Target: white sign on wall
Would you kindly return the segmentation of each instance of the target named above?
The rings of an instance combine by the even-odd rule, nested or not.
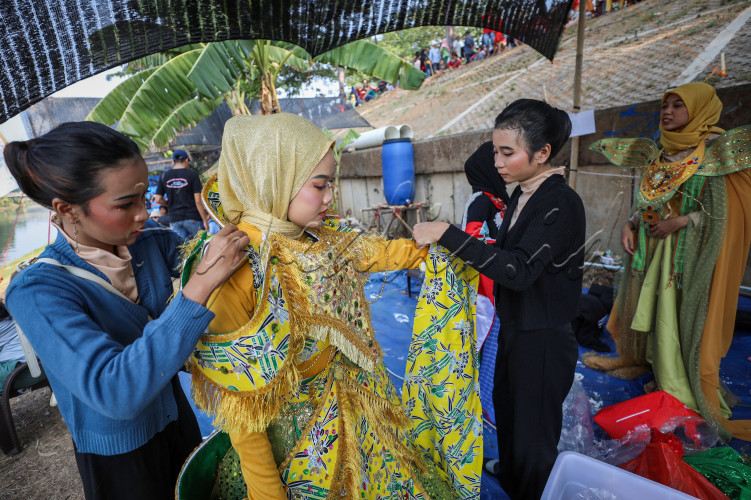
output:
[[[572,123],[572,128],[570,137],[576,137],[595,133],[594,110],[583,110],[578,113],[568,113]]]

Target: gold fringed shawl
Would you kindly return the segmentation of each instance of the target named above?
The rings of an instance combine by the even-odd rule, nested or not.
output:
[[[458,497],[462,499],[477,499],[480,495],[483,447],[480,393],[478,378],[479,367],[474,320],[476,303],[476,291],[479,273],[438,245],[432,245],[426,263],[426,274],[416,311],[402,395],[403,404],[414,425],[410,433],[410,442],[446,473]]]
[[[328,220],[327,225],[312,231],[319,241],[305,243],[272,233],[263,244],[248,249],[251,265],[263,269],[262,283],[256,289],[256,308],[250,321],[236,331],[218,335],[207,334],[202,336],[191,358],[194,394],[197,404],[215,417],[225,430],[236,432],[258,432],[264,430],[297,389],[301,377],[297,365],[306,336],[332,344],[353,363],[365,371],[372,372],[382,354],[374,336],[368,303],[365,299],[360,275],[356,267],[367,256],[381,250],[382,242],[378,238],[362,236]],[[189,273],[198,265],[199,248],[195,249],[183,272]]]

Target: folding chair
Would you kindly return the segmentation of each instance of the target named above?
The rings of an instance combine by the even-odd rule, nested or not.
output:
[[[19,364],[10,374],[5,381],[0,399],[0,447],[6,455],[15,455],[21,452],[22,447],[17,435],[10,406],[11,399],[29,390],[33,390],[49,386],[48,380],[39,362],[33,349],[20,328],[16,325],[17,330],[27,362]]]

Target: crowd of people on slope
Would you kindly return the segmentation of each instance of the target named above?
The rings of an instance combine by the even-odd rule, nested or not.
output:
[[[586,6],[585,10],[587,19],[599,17],[610,12],[618,11],[620,9],[636,3],[641,2],[641,0],[586,0]],[[578,19],[580,0],[574,0],[569,15],[569,20],[572,21]]]
[[[430,47],[415,51],[412,63],[415,68],[422,71],[429,77],[436,75],[441,71],[460,67],[465,64],[499,54],[507,49],[523,44],[518,40],[487,28],[482,30],[482,34],[475,38],[470,30],[465,31],[463,38],[456,36],[450,45],[446,38],[432,42]],[[340,99],[353,108],[363,104],[396,87],[391,84],[380,79],[376,85],[371,83],[367,78],[352,86],[349,92],[340,91]]]
[[[369,101],[388,91],[396,89],[394,85],[383,80],[379,80],[377,84],[373,84],[366,77],[363,81],[352,86],[348,95],[344,90],[340,90],[340,100],[353,108]]]
[[[425,48],[415,52],[413,62],[414,67],[424,72],[428,78],[446,69],[456,68],[468,63],[502,53],[506,49],[519,45],[522,42],[498,32],[485,28],[476,40],[470,30],[466,30],[463,37],[454,37],[451,43],[445,38],[439,41],[433,41],[430,48]]]
[[[71,435],[86,498],[173,497],[178,474],[202,436],[176,375],[189,360],[195,401],[214,417],[232,444],[216,470],[201,475],[238,490],[240,497],[284,499],[315,490],[319,497],[376,498],[384,491],[398,491],[413,498],[456,498],[479,492],[480,468],[475,475],[452,476],[440,455],[411,441],[415,401],[399,400],[374,331],[360,273],[411,268],[442,261],[439,245],[485,276],[479,292],[493,301],[500,324],[493,390],[500,460],[485,464],[512,499],[539,499],[555,461],[562,420],[562,404],[573,380],[579,351],[570,325],[580,309],[585,230],[584,203],[551,162],[571,135],[569,114],[540,100],[522,99],[510,103],[495,119],[491,143],[482,145],[464,167],[473,191],[462,228],[441,221],[415,224],[413,240],[386,241],[376,235],[359,235],[341,224],[331,210],[334,161],[331,140],[308,120],[289,114],[232,117],[225,126],[217,177],[208,183],[216,192],[191,192],[199,217],[206,215],[223,228],[207,240],[193,241],[186,258],[177,252],[184,238],[150,220],[142,199],[148,187],[147,169],[135,142],[96,122],[66,123],[35,139],[9,143],[3,156],[25,194],[54,211],[58,237],[41,255],[47,260],[29,265],[11,282],[6,295],[7,306],[39,355]],[[615,163],[643,169],[635,210],[621,231],[627,269],[609,323],[621,356],[595,366],[652,365],[658,386],[719,425],[730,436],[751,440],[750,421],[730,419],[730,408],[719,379],[719,361],[729,348],[739,287],[751,243],[751,157],[745,153],[750,127],[725,131],[717,126],[723,107],[711,85],[696,82],[666,91],[661,102],[660,145],[646,139],[598,141],[593,147]],[[476,390],[468,361],[475,343],[463,341],[454,363],[424,365],[414,374],[425,387],[449,376],[454,391]],[[420,299],[433,304],[446,283],[457,283],[457,275],[434,275]],[[454,439],[460,456],[473,453],[464,433],[469,427],[442,429],[440,441]],[[452,284],[450,303],[468,303],[475,294]],[[434,328],[458,330],[438,315]],[[173,297],[172,278],[180,276],[182,287]],[[440,345],[424,344],[422,348],[440,353]],[[480,415],[467,415],[467,421],[481,424]],[[519,184],[509,197],[506,187],[510,182]],[[420,416],[421,426],[435,417]]]

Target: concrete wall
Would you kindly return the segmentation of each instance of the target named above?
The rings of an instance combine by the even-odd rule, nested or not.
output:
[[[587,236],[590,250],[610,250],[620,252],[620,228],[630,214],[639,173],[607,163],[601,155],[588,149],[589,145],[602,137],[659,137],[659,100],[596,111],[595,116],[597,133],[580,138],[579,169],[576,181],[576,189],[584,201],[587,220]],[[464,162],[482,143],[491,139],[492,130],[482,130],[414,142],[416,179],[415,202],[426,201],[431,205],[433,218],[449,222],[460,222],[470,190],[463,172]],[[363,220],[362,209],[385,203],[381,173],[381,147],[346,153],[342,156],[341,175],[342,200],[341,212],[350,214],[370,224],[368,217]],[[751,84],[718,90],[718,95],[725,105],[719,125],[727,130],[751,122]],[[569,165],[571,140],[552,162],[555,166]],[[743,284],[751,287],[751,260]]]
[[[415,201],[428,201],[431,205],[431,217],[440,220],[457,222],[461,220],[467,199],[471,193],[463,169],[464,162],[482,143],[491,139],[491,130],[478,133],[473,132],[414,142],[416,185]],[[386,203],[381,173],[381,148],[373,148],[343,154],[341,167],[342,213],[349,213],[359,219],[363,218],[362,209]],[[369,223],[368,217],[362,222]]]

